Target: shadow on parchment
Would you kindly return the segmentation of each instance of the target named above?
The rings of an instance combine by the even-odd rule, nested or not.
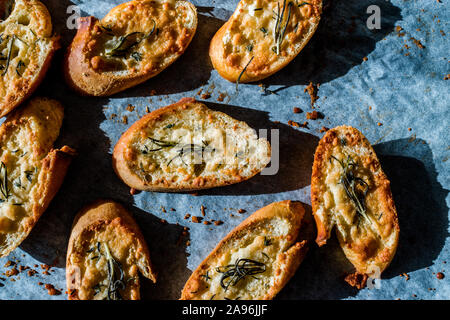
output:
[[[426,142],[420,139],[401,139],[375,145],[375,150],[380,156],[380,161],[383,169],[391,182],[391,188],[398,215],[400,230],[398,249],[393,261],[383,274],[384,278],[391,278],[405,272],[411,272],[431,266],[438,257],[449,235],[448,230],[449,223],[448,216],[448,209],[446,202],[449,190],[444,189],[438,180],[438,174],[434,164],[432,151]]]
[[[282,123],[276,123],[269,120],[269,114],[266,112],[235,106],[202,101],[211,109],[223,112],[238,120],[244,121],[258,132],[258,129],[268,129],[268,141],[271,142],[270,129],[279,129],[279,169],[276,175],[258,175],[246,181],[229,186],[200,191],[199,194],[204,195],[252,195],[277,193],[301,189],[310,184],[311,172],[315,149],[319,140],[316,136],[297,130],[290,126]]]
[[[363,63],[363,58],[368,56],[375,49],[376,44],[392,32],[397,21],[401,20],[401,10],[390,2],[385,0],[357,0],[339,1],[325,0],[323,14],[318,29],[310,41],[295,59],[284,69],[262,82],[267,85],[281,85],[287,87],[294,85],[304,85],[310,82],[317,83],[326,83],[345,75],[354,67]],[[381,12],[381,29],[369,30],[366,25],[366,21],[370,15],[365,12],[370,5],[379,5]]]
[[[157,217],[133,206],[127,205],[129,212],[133,213],[136,220],[141,229],[150,251],[150,256],[153,266],[157,273],[157,280],[156,285],[149,280],[141,276],[141,299],[146,300],[176,300],[180,298],[181,291],[191,272],[187,267],[187,263],[186,242],[190,236],[182,236],[183,227],[179,225],[164,223]]]

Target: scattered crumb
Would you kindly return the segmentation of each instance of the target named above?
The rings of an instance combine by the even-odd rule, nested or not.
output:
[[[290,120],[289,119],[288,124],[294,127],[300,127],[300,124],[297,122]]]
[[[298,107],[294,107],[293,110],[294,113],[302,113],[303,112],[302,109],[301,109]]]
[[[444,80],[449,80],[450,78],[450,74],[447,74],[444,78]]]
[[[148,106],[146,108],[146,113],[150,113],[150,110]]]
[[[241,214],[248,212],[244,209],[239,209],[237,212]]]
[[[314,110],[315,111],[309,112],[308,111],[306,117],[308,120],[312,120],[323,119],[324,117],[322,113],[321,115],[321,113]]]
[[[191,216],[188,212],[184,217],[185,220],[190,218],[190,216]]]
[[[349,274],[345,277],[345,281],[350,285],[360,290],[364,288],[365,288],[367,281],[368,277],[366,274],[362,274],[357,272],[353,272],[355,273]]]
[[[320,85],[321,84],[318,84],[314,85],[311,81],[310,83],[304,90],[304,92],[308,92],[309,96],[310,94],[311,102],[311,106],[314,106],[315,103],[319,97],[318,98],[317,92],[318,94],[318,89]]]
[[[126,110],[131,112],[135,110],[135,107],[133,105],[129,104],[128,105],[126,109]]]
[[[222,225],[223,223],[223,221],[219,220],[218,221],[214,221],[214,225],[219,226],[217,225]]]
[[[421,49],[424,49],[425,47],[420,41],[412,37],[409,39],[412,40],[416,45],[418,47]]]
[[[210,222],[205,220],[204,222],[203,220],[203,224],[205,225],[209,225],[212,223]]]
[[[224,101],[224,100],[227,95],[226,93],[221,92],[218,97],[217,100],[218,101],[220,102]]]
[[[28,271],[27,274],[29,277],[30,277],[36,274],[37,272],[38,271],[32,269]]]
[[[320,133],[323,133],[329,130],[329,128],[324,126],[320,129]]]
[[[378,126],[382,126],[383,124],[380,122],[377,123]]]
[[[5,274],[7,277],[11,277],[16,275],[20,273],[19,272],[18,269],[14,267],[15,268],[6,271]]]
[[[363,57],[363,61],[367,61],[369,59],[367,57]]]
[[[9,267],[13,265],[15,265],[15,263],[14,262],[9,260],[9,261],[6,262],[4,266],[5,268]]]
[[[157,94],[156,89],[155,91],[154,89],[150,91],[150,95],[153,96]]]
[[[205,93],[201,95],[201,99],[205,100],[211,98],[211,94],[209,93]]]
[[[139,193],[140,192],[136,189],[132,188],[130,188],[130,195],[135,195]]]
[[[128,117],[126,116],[122,116],[122,123],[124,124],[128,124]]]
[[[47,289],[49,295],[60,295],[61,293],[62,292],[54,288],[54,286],[50,284],[45,284],[45,289]]]
[[[436,275],[436,277],[440,280],[444,279],[445,277],[445,276],[442,272],[438,272]]]
[[[196,223],[200,223],[202,219],[202,217],[192,216],[192,222]]]

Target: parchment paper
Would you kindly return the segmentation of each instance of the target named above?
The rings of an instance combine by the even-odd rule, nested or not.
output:
[[[63,186],[26,241],[8,257],[0,259],[0,299],[65,299],[65,256],[71,225],[75,214],[85,205],[98,198],[110,198],[121,202],[134,214],[149,244],[152,259],[159,274],[157,285],[143,279],[142,299],[178,299],[182,288],[190,273],[227,233],[255,210],[272,202],[286,199],[301,200],[310,212],[310,177],[314,151],[322,133],[321,128],[346,124],[359,128],[374,145],[386,173],[390,179],[401,228],[399,247],[395,258],[376,288],[357,291],[343,281],[344,274],[352,269],[334,238],[320,250],[313,242],[307,256],[294,277],[276,298],[285,299],[450,299],[449,186],[449,127],[450,109],[449,82],[443,78],[449,73],[449,1],[357,0],[334,1],[326,9],[318,31],[308,45],[288,67],[260,83],[240,85],[239,94],[235,94],[235,85],[221,78],[209,63],[208,50],[210,38],[232,13],[238,1],[202,1],[192,1],[198,7],[199,23],[197,34],[185,54],[169,68],[150,81],[109,98],[85,98],[71,92],[64,83],[61,73],[63,50],[59,51],[45,80],[36,94],[60,100],[65,107],[65,119],[57,145],[67,144],[77,149],[78,153],[71,166]],[[149,109],[153,110],[191,96],[201,100],[200,88],[212,96],[204,101],[210,108],[223,111],[238,119],[247,121],[253,128],[280,129],[280,167],[277,176],[258,176],[241,184],[199,192],[197,196],[189,194],[141,193],[131,197],[128,188],[114,175],[111,164],[111,152],[120,135]],[[67,7],[73,4],[79,5],[83,16],[92,15],[103,17],[111,8],[124,1],[44,0],[52,15],[55,29],[62,37],[63,49],[70,43],[75,31],[66,29]],[[320,85],[315,109],[323,115],[324,119],[306,120],[306,113],[312,111],[310,96],[303,91],[310,82]],[[381,30],[371,30],[366,27],[367,7],[374,4],[381,8]],[[13,268],[3,266],[9,259],[39,272],[30,278],[25,271],[11,278],[1,274]],[[205,206],[205,220],[222,220],[221,226],[198,224],[184,219],[185,213],[201,217],[200,206]],[[52,284],[64,294],[51,296],[39,282]],[[308,121],[306,128],[289,125],[289,120],[301,123]],[[40,264],[54,265],[45,276]],[[189,227],[188,236],[180,238],[184,227]],[[441,271],[446,277],[441,280],[435,275]],[[293,113],[293,107],[299,107],[303,113]],[[129,104],[135,107],[134,111],[126,110]],[[222,92],[225,100],[217,101]]]

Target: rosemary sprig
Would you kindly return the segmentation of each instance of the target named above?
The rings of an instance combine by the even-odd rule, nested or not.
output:
[[[22,73],[20,71],[21,68],[24,67],[25,67],[25,63],[21,60],[20,59],[16,67],[16,72],[19,77],[23,76],[22,75]]]
[[[140,32],[133,32],[128,34],[124,36],[120,36],[116,41],[111,49],[106,50],[105,54],[106,56],[115,57],[125,56],[129,51],[132,48],[140,43],[144,40],[149,38],[154,32],[156,28],[156,21],[152,19],[153,23],[153,27],[151,31],[147,34]],[[106,31],[105,27],[103,27]]]
[[[254,58],[254,56],[252,56],[241,72],[238,77],[236,83],[236,92],[238,92],[238,86],[240,82],[240,80],[242,76],[245,72],[250,64]]]
[[[342,161],[338,159],[332,155],[330,159],[336,160],[341,166],[343,170],[341,177],[340,182],[344,187],[346,193],[349,198],[355,206],[356,212],[370,223],[371,221],[367,214],[365,203],[365,199],[369,190],[369,185],[361,178],[355,176],[355,172],[358,166],[356,162],[349,156],[346,161]]]
[[[2,73],[2,77],[3,76],[7,73],[9,66],[11,58],[12,50],[14,42],[16,38],[16,36],[14,35],[9,43],[8,54],[6,60],[6,64],[4,68],[4,72]]]
[[[202,145],[193,144],[193,143],[183,145],[180,149],[177,150],[177,155],[170,159],[167,165],[168,167],[171,163],[171,162],[177,158],[180,158],[182,162],[186,165],[188,165],[184,162],[183,158],[184,156],[189,155],[189,156],[196,155],[203,157],[203,154],[207,152],[214,152],[215,150],[216,149],[212,148],[209,147],[207,142],[203,141],[202,140]]]
[[[5,164],[6,163],[1,162],[0,167],[0,192],[3,197],[4,197],[4,200],[8,200],[8,199],[10,195],[10,190],[8,187],[8,175],[7,168]]]
[[[168,148],[176,146],[179,143],[169,141],[165,141],[156,139],[149,137],[148,139],[155,145],[158,147],[153,149],[148,149],[148,147],[144,145],[144,150],[140,151],[144,154],[148,154],[150,152],[160,151],[161,150],[165,148]]]
[[[107,296],[107,300],[122,300],[122,296],[120,294],[119,290],[124,290],[126,287],[126,282],[124,279],[124,273],[120,263],[115,260],[111,254],[108,246],[105,242],[104,245],[108,267],[108,273]]]
[[[220,283],[223,289],[227,291],[230,286],[234,286],[241,280],[247,276],[251,276],[255,278],[254,275],[266,272],[266,267],[264,263],[255,260],[242,258],[244,259],[237,259],[235,263],[230,265],[215,268],[217,272],[222,273]]]
[[[287,29],[291,15],[292,5],[293,7],[293,2],[289,2],[287,5],[288,12],[287,16],[286,21],[283,28],[283,20],[285,15],[286,5],[286,0],[283,0],[283,4],[282,11],[280,8],[280,6],[278,2],[277,3],[276,22],[274,30],[274,38],[276,46],[275,47],[274,51],[279,56],[280,52],[281,45],[284,39],[285,33]]]

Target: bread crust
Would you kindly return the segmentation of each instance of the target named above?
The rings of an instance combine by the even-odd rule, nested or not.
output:
[[[209,48],[209,53],[212,64],[221,76],[231,82],[238,82],[243,83],[259,81],[272,75],[284,68],[297,56],[310,40],[315,32],[319,24],[322,7],[322,0],[312,0],[308,2],[311,7],[311,17],[310,26],[305,26],[307,30],[291,47],[290,51],[283,54],[276,58],[271,57],[272,53],[271,49],[253,54],[257,49],[258,41],[251,42],[252,52],[246,55],[245,50],[240,50],[236,56],[232,57],[233,53],[227,53],[224,44],[224,40],[227,32],[234,28],[240,12],[250,7],[247,4],[248,0],[241,0],[232,16],[217,32],[212,39]],[[258,2],[263,9],[268,3],[277,1],[265,0]],[[236,35],[240,38],[244,36],[244,32],[241,32]],[[273,36],[269,34],[273,31],[267,30],[266,37]],[[237,63],[233,62],[239,57],[241,61]],[[243,25],[240,21],[238,25]],[[252,24],[251,28],[256,28]],[[248,63],[250,64],[245,68]]]
[[[29,12],[33,12],[29,16],[31,25],[37,25],[37,30],[33,31],[36,36],[48,42],[47,45],[48,46],[45,58],[40,65],[33,65],[31,68],[33,73],[31,77],[18,77],[11,79],[5,93],[2,97],[0,104],[0,117],[5,116],[22,103],[27,100],[42,82],[50,66],[53,57],[56,50],[60,49],[60,37],[51,34],[52,28],[51,16],[46,7],[43,3],[37,0],[16,0],[16,6],[25,6]],[[7,25],[14,22],[9,18],[1,23]],[[26,69],[21,72],[25,75]],[[15,15],[15,11],[10,15]]]
[[[73,222],[71,234],[69,240],[66,261],[66,275],[67,287],[69,292],[68,296],[69,300],[80,300],[78,293],[79,287],[72,282],[74,275],[74,269],[70,259],[76,250],[75,243],[78,239],[83,237],[83,232],[91,228],[95,225],[117,223],[120,228],[134,237],[139,245],[140,254],[143,262],[138,265],[139,270],[144,277],[156,282],[157,275],[153,268],[150,258],[150,254],[145,240],[136,222],[129,212],[120,204],[111,200],[99,199],[85,207],[77,214]],[[140,298],[138,285],[137,291],[132,293],[131,300],[137,300]]]
[[[181,293],[181,300],[186,300],[197,299],[198,292],[205,289],[204,277],[203,273],[212,266],[213,262],[217,260],[224,255],[239,242],[245,234],[252,234],[256,233],[259,227],[267,222],[278,218],[287,220],[290,224],[290,231],[287,237],[289,242],[289,246],[285,252],[278,252],[278,256],[282,262],[281,266],[273,272],[276,274],[281,274],[270,287],[263,296],[256,298],[262,300],[269,300],[274,298],[275,296],[293,276],[304,258],[308,250],[307,244],[309,240],[304,240],[299,232],[302,226],[302,220],[305,213],[304,208],[300,202],[294,201],[287,200],[274,203],[260,209],[247,218],[227,235],[203,261],[195,270],[187,281]]]
[[[2,257],[7,255],[15,249],[29,234],[39,219],[46,210],[62,184],[67,171],[75,152],[72,148],[65,146],[60,149],[46,149],[51,146],[58,135],[59,131],[59,126],[56,132],[49,133],[49,139],[40,140],[37,133],[34,133],[30,140],[34,147],[33,153],[37,158],[42,157],[40,170],[37,179],[37,188],[32,189],[29,201],[32,205],[23,225],[22,223],[23,230],[8,241],[8,245],[0,250],[0,256]],[[47,121],[58,121],[57,118],[62,117],[62,107],[57,101],[41,98],[34,98],[23,108],[17,110],[10,114],[0,128],[0,141],[6,139],[7,136],[19,128],[29,125],[27,119],[34,116],[40,112],[36,111],[40,104],[47,104],[47,108],[55,108],[55,115],[48,115]],[[11,181],[8,182],[11,189]],[[46,118],[45,114],[40,117]]]
[[[109,96],[137,85],[148,80],[161,72],[174,62],[184,53],[191,41],[196,31],[197,25],[197,18],[195,6],[189,2],[177,0],[175,5],[181,4],[187,7],[190,13],[193,17],[193,25],[179,39],[180,44],[177,48],[176,54],[171,56],[170,61],[164,63],[156,67],[152,67],[152,61],[145,65],[142,70],[127,68],[125,75],[123,72],[96,70],[93,66],[90,56],[94,54],[93,48],[98,40],[96,39],[103,30],[102,25],[104,20],[126,9],[134,10],[138,10],[147,6],[151,6],[159,1],[139,0],[134,0],[122,4],[112,9],[104,19],[100,21],[93,16],[80,18],[78,22],[79,26],[78,30],[66,53],[63,67],[66,81],[70,87],[81,95],[94,96]],[[140,22],[133,21],[129,23],[138,24]],[[143,64],[147,62],[144,58]]]
[[[132,188],[139,190],[163,192],[181,192],[199,190],[228,185],[240,182],[249,179],[261,171],[255,169],[250,176],[235,175],[233,181],[223,181],[211,179],[201,179],[197,183],[187,184],[182,187],[173,187],[168,181],[158,184],[148,184],[134,173],[129,166],[129,160],[125,159],[128,149],[128,145],[131,138],[137,132],[142,132],[146,127],[150,127],[154,124],[158,122],[163,115],[177,114],[181,114],[188,104],[199,103],[193,98],[183,98],[176,103],[156,110],[146,115],[132,125],[121,137],[114,148],[113,155],[113,168],[116,173],[122,180],[126,184]],[[266,151],[270,154],[270,148]]]
[[[351,263],[355,266],[357,273],[378,277],[392,261],[398,244],[399,230],[398,218],[390,188],[390,183],[383,171],[375,152],[369,142],[359,130],[349,126],[339,126],[327,132],[320,141],[315,153],[314,162],[312,171],[311,192],[312,208],[318,231],[316,241],[319,246],[325,245],[335,224],[337,225],[337,233],[340,244]],[[346,194],[341,202],[335,192],[333,205],[327,205],[327,193],[332,194],[332,187],[324,181],[331,181],[333,169],[332,165],[339,166],[338,162],[330,157],[337,157],[340,153],[353,159],[358,165],[357,175],[368,183],[368,193],[364,200],[370,222],[361,216],[357,226],[355,221],[343,216],[344,212],[352,212],[357,216],[354,205]],[[344,190],[341,183],[337,182],[337,188]]]

